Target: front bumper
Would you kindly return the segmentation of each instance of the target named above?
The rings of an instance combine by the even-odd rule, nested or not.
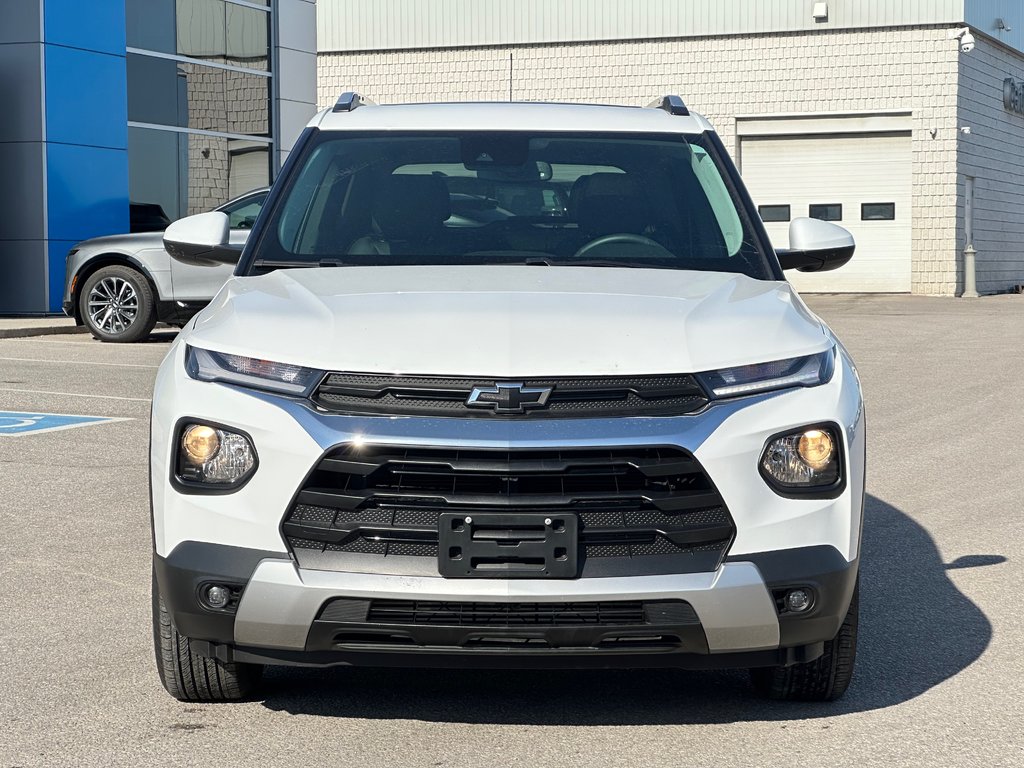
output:
[[[604,666],[760,666],[810,660],[836,634],[849,605],[857,575],[864,488],[864,421],[859,386],[845,352],[829,385],[771,393],[715,404],[698,413],[679,417],[491,423],[481,420],[408,417],[361,417],[324,414],[299,401],[240,388],[191,380],[184,373],[182,342],[173,346],[158,375],[152,423],[151,468],[156,577],[178,630],[196,641],[195,648],[218,658],[289,664],[525,665]],[[715,483],[734,520],[737,533],[723,565],[711,572],[590,577],[574,579],[445,579],[435,575],[386,574],[352,566],[332,571],[297,567],[280,531],[283,516],[311,469],[331,447],[358,441],[377,445],[515,449],[645,446],[676,446],[693,454]],[[324,626],[321,610],[336,599],[501,603],[632,601],[684,601],[694,610],[696,625],[658,627],[654,635],[677,637],[678,641],[639,649],[602,643],[608,633],[577,633],[577,643],[566,646],[562,635],[504,627],[475,631],[429,635],[419,629],[379,627],[358,619],[342,627]],[[250,434],[259,455],[260,467],[242,489],[225,495],[181,494],[168,481],[175,443],[174,426],[183,416],[229,425]],[[767,439],[780,431],[826,421],[841,427],[847,484],[836,498],[782,498],[760,476],[757,465]],[[235,613],[215,614],[197,604],[198,585],[212,575],[243,587]],[[816,595],[813,609],[796,617],[778,612],[775,589],[808,585]],[[513,638],[539,640],[540,644],[505,643]],[[335,642],[343,631],[360,642]],[[373,634],[390,636],[397,643],[377,642]]]
[[[166,558],[155,557],[157,581],[175,626],[192,639],[198,651],[225,659],[301,665],[355,664],[429,666],[651,666],[718,667],[774,665],[811,660],[821,653],[823,642],[835,636],[846,614],[857,578],[858,562],[847,562],[835,548],[816,547],[752,555],[725,563],[714,573],[563,580],[508,580],[450,579],[303,570],[271,553],[186,541]],[[429,626],[403,621],[378,622],[367,616],[368,601],[410,601],[426,604],[577,605],[625,601],[657,607],[655,619],[648,607],[645,622],[626,625],[581,625],[435,622]],[[206,610],[198,599],[201,586],[209,581],[241,586],[241,600],[228,612]],[[815,604],[804,614],[780,613],[776,599],[781,589],[798,586],[812,590]]]

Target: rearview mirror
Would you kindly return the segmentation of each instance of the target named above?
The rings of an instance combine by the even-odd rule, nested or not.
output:
[[[828,271],[840,268],[850,261],[855,251],[855,242],[851,233],[844,228],[830,222],[808,218],[797,218],[791,222],[789,230],[790,247],[786,249],[777,249],[777,255],[783,270],[794,269],[804,272]]]
[[[222,212],[216,211],[189,216],[174,222],[165,230],[163,241],[165,250],[176,260],[190,264],[210,266],[227,263],[236,263],[240,257],[242,246],[230,244],[230,231],[228,215]]]

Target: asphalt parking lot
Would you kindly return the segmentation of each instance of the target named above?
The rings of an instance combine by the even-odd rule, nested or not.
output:
[[[854,682],[844,700],[830,705],[773,704],[754,698],[743,672],[552,672],[408,671],[360,669],[271,671],[263,700],[231,705],[181,705],[163,692],[154,669],[150,617],[150,551],[146,443],[151,380],[174,334],[160,331],[148,344],[104,346],[80,334],[0,341],[0,411],[87,415],[121,419],[15,437],[0,434],[0,514],[4,544],[0,567],[0,766],[422,766],[1024,766],[1024,660],[1022,487],[1024,482],[1024,297],[1006,296],[969,301],[899,297],[812,297],[810,303],[838,332],[858,362],[868,404],[868,492],[862,570],[861,645]]]

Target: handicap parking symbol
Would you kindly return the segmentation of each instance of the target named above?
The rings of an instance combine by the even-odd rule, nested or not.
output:
[[[127,420],[123,418],[29,412],[0,411],[0,436],[19,436],[29,434],[38,434],[107,422],[122,421]]]

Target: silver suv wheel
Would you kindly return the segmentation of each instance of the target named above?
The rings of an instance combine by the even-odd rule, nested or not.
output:
[[[134,342],[148,337],[156,321],[156,304],[150,284],[143,274],[128,264],[111,264],[97,270],[86,278],[77,299],[79,306],[79,316],[95,338],[111,342]]]
[[[124,279],[114,276],[108,276],[96,283],[90,291],[88,301],[88,311],[93,326],[102,331],[114,334],[124,332],[138,318],[139,304],[138,295],[131,283]]]

